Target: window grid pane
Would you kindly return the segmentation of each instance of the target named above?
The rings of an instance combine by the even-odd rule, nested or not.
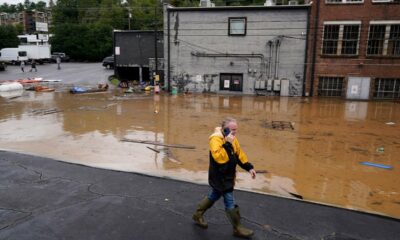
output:
[[[229,18],[229,35],[246,35],[246,18]]]
[[[337,54],[337,48],[339,36],[339,33],[340,25],[325,25],[324,30],[323,50],[322,53],[325,54]]]
[[[361,3],[364,1],[362,0],[326,0],[327,3],[359,3],[357,2]]]
[[[342,77],[321,77],[319,78],[318,91],[318,96],[323,96],[340,97],[342,94],[343,82],[344,78]]]
[[[400,56],[400,25],[391,25],[390,34],[388,42],[388,49],[387,54],[390,56]]]
[[[386,25],[371,25],[370,28],[368,43],[367,50],[367,54],[370,55],[382,55],[383,53],[383,49],[385,38],[385,33]]]
[[[400,79],[386,78],[377,78],[375,81],[375,85],[374,98],[377,99],[399,99],[400,97]]]
[[[341,54],[352,55],[358,54],[357,53],[358,46],[359,30],[359,25],[344,25],[343,32],[343,40]]]

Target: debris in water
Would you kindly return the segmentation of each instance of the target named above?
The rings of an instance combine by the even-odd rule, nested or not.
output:
[[[154,145],[159,146],[164,146],[174,148],[194,149],[196,148],[195,146],[179,144],[164,144],[159,142],[153,141],[140,140],[128,139],[124,138],[119,141],[128,142],[138,143]]]
[[[350,149],[353,151],[364,152],[368,152],[368,150],[356,147],[351,147]]]
[[[384,153],[384,149],[385,151],[384,147],[380,147],[376,149],[376,152],[380,153]]]
[[[359,162],[362,164],[367,166],[371,166],[385,169],[391,169],[394,167],[387,165],[381,164],[369,162]]]
[[[56,108],[51,108],[53,109],[36,109],[31,111],[32,114],[37,115],[43,115],[52,114],[60,112],[61,112],[63,111]]]
[[[392,122],[388,122],[385,124],[390,125],[395,125],[397,123]]]
[[[301,195],[290,192],[287,192],[294,197],[298,198],[299,199],[303,199],[303,197]]]
[[[272,121],[270,122],[266,122],[262,123],[262,126],[266,128],[268,128],[276,130],[294,130],[294,127],[292,122],[282,121]]]
[[[147,148],[154,151],[155,152],[160,153],[160,151],[154,148],[152,148],[147,146]]]

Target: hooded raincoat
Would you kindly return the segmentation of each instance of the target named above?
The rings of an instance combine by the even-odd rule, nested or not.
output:
[[[253,169],[253,165],[249,163],[246,155],[240,146],[239,142],[236,137],[232,143],[226,141],[221,131],[221,127],[217,127],[214,132],[209,138],[210,155],[209,174],[209,182],[210,186],[220,192],[229,192],[233,191],[234,187],[236,171],[236,166],[238,163],[239,166],[247,171]]]

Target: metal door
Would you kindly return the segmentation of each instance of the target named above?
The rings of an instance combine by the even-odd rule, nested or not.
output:
[[[241,74],[229,74],[223,73],[225,74],[220,74],[220,90],[238,91],[242,91],[243,79],[243,75]]]
[[[242,91],[242,87],[243,77],[241,74],[233,74],[231,80],[231,84],[230,91]]]
[[[349,77],[348,80],[347,89],[347,93],[346,98],[349,99],[354,99],[365,100],[369,99],[370,82],[371,78],[369,77]]]

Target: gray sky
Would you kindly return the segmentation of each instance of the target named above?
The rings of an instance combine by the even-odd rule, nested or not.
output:
[[[2,5],[4,3],[13,4],[24,3],[24,0],[0,0],[0,5]],[[34,2],[36,3],[41,0],[31,0],[30,1],[30,2]],[[42,0],[43,1],[47,3],[50,1],[47,0]],[[55,0],[54,2],[56,2]]]

